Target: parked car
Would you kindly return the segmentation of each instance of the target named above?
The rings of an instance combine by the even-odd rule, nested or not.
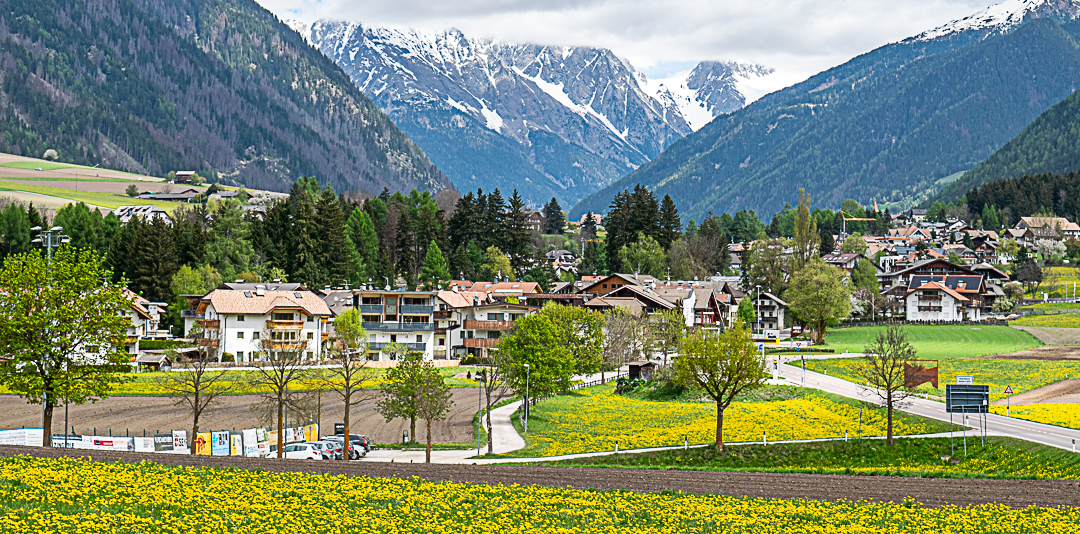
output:
[[[314,443],[295,443],[284,446],[284,457],[288,459],[310,459],[319,460],[323,458],[323,452]]]
[[[317,441],[313,442],[310,442],[320,450],[323,455],[323,459],[327,460],[338,459],[341,452],[340,444],[328,441]]]
[[[363,441],[358,439],[352,439],[350,445],[350,460],[356,460],[366,455],[368,451],[363,445]],[[324,436],[323,440],[332,442],[344,444],[344,435],[334,435],[332,436]]]

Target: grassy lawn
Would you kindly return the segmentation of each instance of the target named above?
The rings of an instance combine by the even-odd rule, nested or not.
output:
[[[1037,314],[1027,315],[1009,323],[1020,326],[1063,328],[1080,328],[1080,313],[1056,313],[1054,314]]]
[[[588,467],[771,472],[962,478],[1080,479],[1080,455],[1058,449],[1011,438],[990,437],[982,447],[978,437],[968,434],[968,457],[963,455],[962,435],[958,433],[953,451],[948,438],[898,439],[892,447],[880,440],[849,441],[733,446],[718,454],[714,447],[632,454],[618,454],[534,464]]]
[[[1021,310],[1046,311],[1076,311],[1080,312],[1080,303],[1066,303],[1044,302],[1034,304],[1017,308]]]
[[[71,189],[25,184],[16,181],[0,180],[0,191],[20,191],[56,197],[114,209],[124,205],[154,205],[170,211],[178,207],[182,203],[155,201],[127,197],[126,195],[101,192],[78,191]]]
[[[44,171],[48,171],[75,167],[89,169],[91,168],[83,166],[66,163],[53,162],[35,161],[14,161],[0,164],[1,167],[24,169],[28,170],[33,169],[40,168]]]
[[[1033,405],[1013,406],[1007,410],[1007,406],[991,405],[991,412],[1000,415],[1008,413],[1009,417],[1080,430],[1080,404],[1070,403],[1043,403]]]
[[[119,178],[77,177],[68,177],[47,176],[43,177],[0,177],[0,180],[20,182],[33,181],[58,182],[92,182],[115,183],[140,183],[149,185],[154,184],[159,184],[162,182],[140,182],[136,180]]]
[[[1030,334],[1004,326],[990,325],[981,326],[963,325],[946,325],[907,325],[903,327],[908,341],[914,345],[920,358],[940,359],[973,357],[986,355],[1003,354],[1029,349],[1043,344]],[[837,353],[852,352],[863,352],[865,346],[873,341],[877,333],[884,331],[885,326],[867,326],[838,329],[827,331],[826,340],[828,348],[834,349]]]
[[[1015,394],[1030,391],[1069,378],[1080,378],[1080,362],[1074,361],[1009,360],[992,359],[940,359],[939,364],[939,388],[935,389],[928,383],[919,386],[918,391],[944,397],[946,384],[954,384],[956,375],[972,375],[976,384],[990,385],[990,395],[992,400],[1005,398],[1004,391],[1007,386],[1011,385]],[[807,369],[859,383],[864,382],[858,378],[857,369],[861,362],[861,358],[837,358],[821,360],[807,360],[806,365]]]
[[[620,449],[628,449],[682,445],[685,439],[690,444],[712,443],[715,439],[716,409],[714,403],[681,400],[653,401],[614,394],[614,386],[610,384],[583,389],[542,401],[532,409],[525,448],[506,455],[515,457],[552,456],[576,453],[613,451],[618,443]],[[861,432],[864,436],[885,435],[885,412],[875,405],[795,387],[770,386],[731,405],[725,412],[725,442],[761,441],[763,433],[772,441],[851,436],[856,437],[860,430],[860,408],[863,408]],[[903,414],[897,418],[895,430],[898,435],[939,432],[948,429],[948,424]]]

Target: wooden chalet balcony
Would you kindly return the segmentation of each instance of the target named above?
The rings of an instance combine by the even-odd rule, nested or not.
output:
[[[514,325],[514,321],[490,321],[466,320],[464,323],[464,328],[468,330],[507,330],[512,329]]]
[[[500,339],[471,338],[463,339],[464,343],[464,346],[468,348],[489,348],[496,347]]]
[[[198,338],[196,341],[199,346],[206,347],[211,347],[215,348],[219,346],[219,339]]]
[[[451,316],[452,312],[450,311],[435,311],[434,314],[434,319],[449,319]]]
[[[263,340],[259,343],[264,350],[304,350],[308,349],[308,340]]]
[[[266,327],[269,329],[296,330],[302,330],[304,326],[304,321],[266,320]]]
[[[196,321],[202,329],[220,329],[220,320],[214,319],[213,320],[207,319],[200,319]]]

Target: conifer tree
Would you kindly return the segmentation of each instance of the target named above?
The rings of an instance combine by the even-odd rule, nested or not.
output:
[[[431,289],[441,282],[447,282],[452,278],[449,269],[447,262],[436,242],[432,240],[427,249],[420,276],[420,281],[424,284],[426,289]]]
[[[665,195],[661,205],[659,217],[659,233],[656,238],[660,245],[665,249],[669,248],[682,232],[682,226],[680,217],[676,205],[669,195]]]
[[[346,227],[346,236],[355,255],[351,259],[353,266],[353,273],[351,281],[354,285],[362,283],[375,276],[375,268],[378,251],[378,237],[373,223],[368,213],[357,206],[352,212],[348,219]]]
[[[239,202],[231,199],[219,204],[214,214],[212,223],[207,233],[204,261],[218,271],[226,281],[233,281],[238,274],[250,271],[252,258],[254,257],[254,249],[248,240],[249,229],[243,218]]]
[[[584,221],[580,226],[582,239],[596,239],[596,235],[597,229],[594,215],[592,211],[588,211]]]
[[[131,259],[128,275],[130,279],[129,288],[152,302],[173,302],[173,297],[170,284],[179,267],[176,261],[176,249],[171,229],[163,219],[156,218],[150,222],[141,221],[136,227],[131,248]]]
[[[528,224],[528,216],[525,211],[526,207],[516,188],[509,201],[509,207],[504,220],[504,226],[503,247],[510,258],[514,270],[520,270],[526,263],[530,254],[532,246],[532,241]]]
[[[547,234],[561,234],[565,226],[566,220],[561,207],[555,197],[552,197],[550,201],[543,206],[543,228],[542,233]]]
[[[355,265],[353,259],[356,255],[356,250],[348,240],[346,234],[345,221],[337,196],[331,188],[327,187],[320,195],[316,208],[318,218],[316,224],[318,247],[318,260],[325,276],[321,283],[335,285],[344,283],[352,279]]]
[[[32,225],[26,211],[19,204],[10,203],[0,211],[0,257],[5,257],[29,251],[30,247],[31,233],[30,229]]]

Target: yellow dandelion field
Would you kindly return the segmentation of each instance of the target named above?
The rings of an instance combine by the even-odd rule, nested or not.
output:
[[[716,429],[716,405],[711,403],[648,401],[613,394],[611,386],[581,389],[574,395],[556,397],[542,402],[533,408],[527,440],[528,447],[513,454],[519,456],[554,456],[578,453],[612,451],[618,443],[620,450],[682,445],[685,439],[690,445],[714,442]],[[764,435],[770,441],[829,438],[856,437],[860,431],[860,411],[858,407],[838,403],[820,396],[811,396],[803,398],[765,402],[735,402],[724,413],[724,437],[727,442],[761,441]],[[886,416],[882,409],[865,409],[862,414],[862,436],[881,436],[886,434]],[[894,434],[899,435],[930,433],[938,430],[920,423],[913,423],[898,416],[894,422]]]
[[[1080,509],[1031,507],[1016,510],[1000,505],[925,507],[910,499],[900,504],[841,500],[836,502],[733,497],[674,493],[641,493],[422,481],[418,479],[376,478],[232,469],[174,467],[145,462],[135,464],[18,457],[0,459],[0,533],[61,533],[108,534],[119,533],[333,533],[356,532],[393,533],[579,533],[607,532],[664,533],[728,532],[765,533],[884,533],[901,532],[966,533],[1075,532],[1080,520]]]
[[[1011,417],[1074,429],[1080,429],[1080,404],[1070,403],[1046,403],[1009,407],[1008,412]],[[995,405],[990,405],[991,412],[1000,415],[1006,415],[1007,406]]]

